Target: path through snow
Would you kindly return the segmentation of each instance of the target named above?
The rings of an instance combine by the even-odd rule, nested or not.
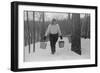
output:
[[[81,40],[82,54],[81,56],[72,51],[71,50],[71,43],[69,43],[68,38],[63,38],[63,39],[65,42],[64,48],[59,48],[58,43],[57,41],[56,48],[56,52],[53,56],[51,53],[50,43],[48,42],[47,41],[47,45],[46,49],[41,49],[40,46],[40,42],[37,42],[35,45],[36,49],[35,47],[35,52],[33,52],[33,44],[31,44],[31,53],[29,54],[28,50],[28,46],[25,46],[24,51],[24,60],[25,62],[36,61],[43,61],[58,60],[68,60],[83,59],[89,59],[90,57],[90,40],[88,39],[84,39],[82,38]],[[59,38],[58,41],[60,40]]]

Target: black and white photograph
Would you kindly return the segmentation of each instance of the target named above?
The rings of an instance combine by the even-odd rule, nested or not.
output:
[[[71,5],[57,4],[41,3],[21,2],[13,2],[12,5],[12,38],[12,46],[11,57],[12,55],[11,62],[11,67],[12,71],[18,71],[37,70],[56,69],[68,68],[87,67],[92,67],[97,66],[97,7],[95,6],[89,6]],[[13,41],[14,38],[17,41]]]
[[[89,59],[90,57],[90,39],[91,41],[90,34],[90,19],[91,15],[86,13],[69,13],[61,12],[63,13],[58,12],[54,12],[36,11],[24,11],[24,45],[24,60],[25,62],[40,61],[44,61],[61,60],[66,60],[83,59]]]

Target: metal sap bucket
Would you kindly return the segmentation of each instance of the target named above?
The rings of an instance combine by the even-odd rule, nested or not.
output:
[[[46,49],[47,43],[45,42],[40,42],[40,48],[45,49]]]
[[[59,47],[62,48],[64,47],[64,41],[59,41]]]

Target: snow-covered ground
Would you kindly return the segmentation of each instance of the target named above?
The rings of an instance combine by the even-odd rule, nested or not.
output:
[[[65,40],[64,48],[59,48],[58,42],[56,44],[56,52],[53,56],[51,53],[50,43],[48,42],[47,41],[47,45],[46,49],[41,49],[40,46],[40,42],[37,42],[35,45],[35,52],[33,52],[33,44],[31,44],[31,52],[29,55],[29,51],[27,50],[29,50],[28,46],[25,46],[24,51],[24,60],[25,62],[36,61],[45,61],[60,60],[68,60],[83,59],[89,59],[90,57],[90,40],[88,39],[82,39],[84,38],[81,39],[82,55],[79,55],[72,51],[71,50],[71,43],[69,43],[68,38],[63,38],[64,42]],[[60,39],[58,39],[59,42]]]

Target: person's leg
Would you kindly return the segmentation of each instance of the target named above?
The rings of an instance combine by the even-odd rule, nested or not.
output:
[[[51,51],[53,55],[55,52],[56,43],[58,39],[58,34],[50,34],[50,41]]]
[[[54,51],[53,48],[54,50],[53,43],[54,45],[53,41],[53,37],[51,33],[49,38],[50,40],[51,52],[53,55]]]
[[[56,51],[56,43],[58,39],[58,34],[55,34],[53,38],[53,45],[54,49],[53,49],[55,53]]]

